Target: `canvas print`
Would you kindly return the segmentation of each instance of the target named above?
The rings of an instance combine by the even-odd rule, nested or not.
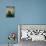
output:
[[[6,9],[6,17],[15,17],[15,7],[13,6],[7,6]]]
[[[20,33],[20,40],[24,40],[25,38],[25,40],[38,41],[46,41],[46,25],[20,25],[20,31],[19,29]],[[18,33],[19,33],[19,32],[18,31]]]

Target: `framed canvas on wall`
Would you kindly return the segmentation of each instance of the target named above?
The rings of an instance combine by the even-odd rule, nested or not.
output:
[[[15,17],[15,7],[13,6],[7,6],[6,9],[6,17]]]

